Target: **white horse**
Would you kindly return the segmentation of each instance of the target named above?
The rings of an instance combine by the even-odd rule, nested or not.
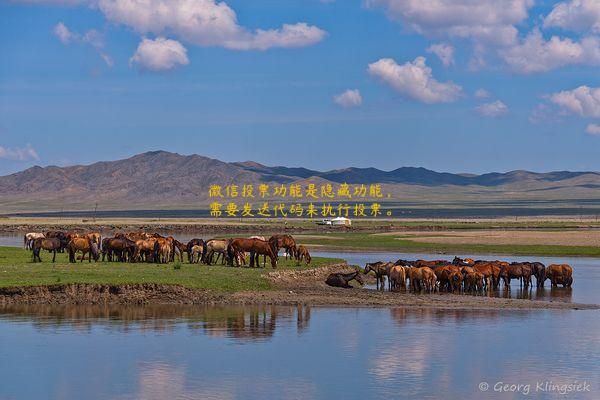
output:
[[[31,249],[32,247],[33,241],[38,238],[43,238],[45,237],[44,233],[32,232],[24,234],[24,248],[27,249]]]

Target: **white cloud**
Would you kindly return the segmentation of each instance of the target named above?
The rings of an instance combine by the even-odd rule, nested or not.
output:
[[[450,81],[443,83],[438,81],[433,78],[431,69],[426,64],[426,59],[423,57],[418,57],[412,62],[408,62],[402,65],[397,64],[393,59],[387,58],[381,59],[374,63],[368,65],[368,70],[369,74],[378,77],[397,91],[407,96],[428,104],[437,103],[444,103],[456,101],[462,95],[462,88]]]
[[[338,95],[333,96],[334,102],[339,105],[343,107],[354,107],[358,106],[362,104],[362,97],[358,89],[349,89]]]
[[[581,64],[582,65],[600,65],[600,40],[594,37],[586,37],[577,42],[569,38],[561,38],[557,36],[553,36],[547,41],[544,39],[540,31],[536,29],[531,32],[522,42],[509,47],[500,51],[501,56],[509,67],[515,72],[526,73],[542,72],[569,65]]]
[[[559,107],[562,113],[567,114],[576,115],[584,117],[591,117],[600,118],[600,88],[591,88],[584,85],[572,90],[563,91],[551,94],[547,97],[550,101]]]
[[[516,40],[518,32],[514,25],[528,19],[528,10],[533,4],[533,0],[438,0],[434,1],[412,0],[365,0],[367,6],[379,6],[384,7],[389,18],[400,21],[408,27],[419,33],[434,36],[469,38],[479,41],[495,44],[510,44]]]
[[[0,159],[4,159],[20,161],[35,160],[39,160],[39,156],[34,148],[28,143],[25,147],[21,147],[9,148],[0,146]]]
[[[190,64],[187,55],[187,51],[183,45],[177,41],[160,37],[154,40],[143,38],[134,54],[130,59],[130,64],[137,63],[143,69],[153,71],[164,71],[169,70],[179,65],[185,65]]]
[[[105,43],[103,34],[94,29],[89,30],[83,34],[71,31],[63,22],[60,22],[54,27],[53,32],[64,45],[68,45],[72,43],[78,43],[88,45],[94,48],[108,67],[112,67],[114,63],[113,59],[107,54],[103,50]]]
[[[544,20],[544,27],[557,27],[578,32],[589,32],[600,33],[600,2],[597,0],[571,0],[557,3],[549,15]]]
[[[218,46],[238,50],[264,50],[276,47],[287,48],[308,46],[319,42],[326,36],[326,32],[315,26],[311,26],[305,23],[284,24],[278,29],[257,29],[252,31],[238,24],[236,12],[224,2],[217,2],[213,0],[98,0],[97,6],[105,15],[108,20],[128,26],[143,34],[152,33],[159,35],[167,33],[176,35],[185,41],[199,46]]]
[[[74,36],[72,32],[61,22],[60,22],[54,27],[53,32],[59,39],[64,45],[69,44],[74,38]]]
[[[440,59],[444,66],[448,66],[454,64],[454,48],[453,46],[441,43],[433,44],[425,50],[429,53],[433,53]]]
[[[481,89],[477,89],[474,94],[475,98],[480,99],[484,99],[490,97],[490,93],[486,89],[480,88]]]
[[[475,108],[476,112],[480,115],[486,117],[499,117],[504,115],[508,113],[508,108],[502,101],[498,100],[497,101],[481,105]]]
[[[587,133],[591,135],[600,135],[600,125],[596,124],[588,124],[586,128],[586,133]]]

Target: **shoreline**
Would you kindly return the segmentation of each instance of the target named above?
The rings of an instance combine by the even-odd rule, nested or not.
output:
[[[600,305],[536,300],[514,299],[443,293],[419,294],[396,292],[379,292],[374,290],[357,288],[353,289],[329,288],[325,290],[318,288],[280,289],[260,291],[244,291],[228,293],[204,289],[194,289],[176,285],[154,284],[131,284],[119,285],[97,284],[59,284],[51,285],[8,287],[0,288],[0,307],[15,305],[188,305],[209,306],[228,305],[315,306],[381,308],[397,307],[439,309],[486,310],[600,310]]]
[[[266,271],[261,275],[270,282],[272,288],[263,290],[249,290],[221,291],[212,289],[187,287],[179,284],[149,283],[116,284],[96,283],[73,283],[0,287],[0,306],[25,304],[54,305],[201,305],[209,306],[222,305],[272,305],[295,306],[299,305],[343,307],[396,307],[475,310],[481,309],[492,310],[509,310],[513,309],[526,310],[600,310],[600,304],[585,304],[553,301],[504,298],[470,294],[428,293],[392,292],[361,288],[346,289],[329,287],[324,282],[326,277],[333,272],[348,272],[354,269],[347,264],[343,263],[307,269]],[[367,283],[375,280],[372,276],[366,276]]]

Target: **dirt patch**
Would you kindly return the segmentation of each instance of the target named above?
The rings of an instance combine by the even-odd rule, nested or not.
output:
[[[505,230],[482,230],[478,231],[447,231],[434,234],[425,231],[419,232],[400,232],[380,234],[385,236],[392,235],[401,235],[403,240],[407,239],[417,242],[447,244],[462,244],[519,245],[550,245],[573,246],[600,246],[600,230],[541,231]]]
[[[247,291],[232,293],[216,292],[204,289],[193,289],[175,285],[142,284],[120,285],[74,284],[4,288],[0,288],[0,306],[20,304],[47,304],[51,305],[68,304],[94,305],[101,304],[135,305],[150,304],[236,305],[303,305],[381,307],[404,307],[458,309],[600,309],[600,305],[591,305],[549,301],[540,301],[498,298],[479,296],[445,294],[447,293],[422,294],[383,292],[359,288],[349,289],[331,288],[324,283],[324,279],[329,273],[341,271],[351,271],[352,267],[345,264],[298,271],[278,271],[270,272],[265,275],[275,286],[275,290],[263,291]]]

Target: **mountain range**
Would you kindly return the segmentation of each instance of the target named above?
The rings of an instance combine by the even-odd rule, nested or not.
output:
[[[97,204],[103,209],[165,209],[206,207],[210,184],[300,183],[313,182],[319,184],[323,182],[357,184],[382,183],[385,192],[392,195],[389,201],[427,206],[449,204],[495,204],[509,201],[520,202],[546,203],[583,200],[588,201],[599,198],[600,174],[596,172],[580,172],[560,171],[541,173],[519,170],[502,173],[472,174],[455,174],[414,167],[401,167],[388,172],[373,168],[358,168],[352,167],[323,172],[299,167],[267,166],[251,161],[229,163],[198,155],[184,155],[163,151],[150,151],[122,160],[97,162],[89,165],[34,167],[9,175],[0,177],[0,212],[7,212],[35,210],[42,211],[76,209],[89,210]]]

